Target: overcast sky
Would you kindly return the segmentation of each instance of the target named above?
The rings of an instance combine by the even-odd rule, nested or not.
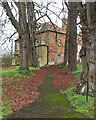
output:
[[[11,48],[11,42],[7,41],[4,45],[2,45],[4,38],[10,37],[14,32],[15,30],[13,26],[12,26],[10,22],[9,22],[2,28],[0,28],[4,30],[4,33],[0,32],[0,37],[1,35],[0,42],[1,45],[0,46],[2,46],[2,51],[1,52],[3,53],[10,50]],[[49,8],[51,10],[55,12],[55,13],[59,13],[61,11],[62,7],[62,0],[57,0],[59,1],[55,0],[35,0],[35,2],[40,2],[41,3],[42,2],[46,5],[47,2],[55,2],[55,3],[50,5]],[[58,25],[60,28],[61,26],[61,20],[60,19],[56,17],[57,16],[53,14],[50,12],[48,12],[52,14],[50,14],[50,17],[54,23]],[[3,21],[3,24],[6,17],[6,13],[3,13],[3,15],[4,16],[0,17],[1,19],[0,22],[2,23]],[[15,35],[13,38],[13,40],[16,40],[18,37],[18,35]],[[1,16],[2,12],[2,10],[3,10],[1,6],[0,7],[0,16]],[[45,21],[48,22],[49,21],[45,16]],[[65,14],[62,14],[58,17],[63,18],[61,17]],[[15,15],[15,11],[13,10],[14,15]]]
[[[0,27],[3,31],[4,29],[4,33],[0,32],[0,43],[1,45],[0,46],[2,46],[2,51],[1,52],[3,53],[7,51],[11,50],[11,42],[7,41],[4,45],[2,45],[3,41],[4,38],[9,37],[15,32],[15,30],[11,23],[7,21],[8,22],[2,29],[0,25]],[[35,2],[37,2],[41,3],[42,2],[46,5],[47,2],[52,2],[54,3],[50,5],[49,8],[50,10],[58,14],[58,12],[59,14],[62,8],[62,0],[35,0]],[[62,22],[58,17],[57,19],[56,15],[52,14],[52,12],[48,12],[50,15],[51,20],[58,26],[61,27],[62,26]],[[3,15],[1,18],[2,10],[3,10],[1,6],[0,7],[0,21],[1,23],[4,22],[5,18],[6,20],[6,13],[3,13]],[[67,13],[65,12],[61,12],[63,13],[58,16],[62,19],[63,16],[64,18],[64,15],[67,19]],[[16,40],[18,38],[18,34],[17,34],[11,39]],[[14,9],[13,8],[13,12],[16,17],[16,13]],[[48,22],[49,21],[45,16],[45,21]],[[66,10],[66,6],[64,6],[65,8]],[[17,14],[17,18],[18,20],[18,16]]]

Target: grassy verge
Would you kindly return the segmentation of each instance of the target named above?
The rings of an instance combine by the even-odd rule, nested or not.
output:
[[[2,70],[3,79],[2,77],[2,83],[7,82],[7,84],[11,82],[14,82],[14,80],[17,81],[19,81],[25,78],[26,77],[30,77],[36,75],[34,73],[21,70],[20,70],[15,67],[16,68],[13,67],[9,67],[11,68],[3,69]],[[32,67],[29,69],[33,70],[31,69],[36,69]],[[5,80],[4,78],[5,76]],[[19,66],[18,65],[18,67],[19,67]]]
[[[80,94],[75,94],[73,90],[74,90],[75,86],[73,86],[73,87],[68,89],[64,91],[61,91],[62,94],[66,94],[68,99],[71,103],[71,105],[75,107],[74,110],[78,112],[80,112],[84,114],[85,114],[86,117],[88,117],[92,118],[94,115],[94,98],[89,96],[88,99],[88,104],[86,101],[86,96],[84,96]],[[78,61],[77,66],[79,68],[75,71],[71,73],[75,75],[76,75],[76,80],[79,80],[80,79],[80,75],[82,71],[82,63],[79,63]]]
[[[39,70],[41,68],[29,67],[29,70]],[[19,66],[15,66],[15,68],[19,68]]]
[[[28,72],[21,70],[17,70],[14,68],[9,68],[11,69],[2,70],[2,75],[6,76],[7,78],[9,75],[18,76],[18,75],[21,76],[23,75],[30,76],[34,74],[32,72]]]
[[[2,116],[5,116],[12,113],[13,111],[12,110],[12,106],[14,102],[13,100],[10,100],[6,97],[1,100],[3,101],[2,108]]]
[[[71,105],[75,107],[74,110],[81,113],[85,114],[86,117],[90,117],[90,118],[94,117],[94,98],[89,96],[88,99],[88,104],[86,101],[86,96],[81,95],[79,94],[75,94],[73,90],[75,87],[76,86],[73,87],[68,89],[64,91],[61,91],[62,94],[66,94],[68,99],[71,103]]]
[[[12,82],[18,82],[22,80],[26,80],[26,78],[36,75],[35,74],[31,72],[27,72],[22,70],[17,69],[20,67],[18,66],[14,67],[10,67],[5,69],[4,67],[2,70],[2,78],[0,79],[2,82],[2,84],[6,83],[7,84],[13,83]],[[2,116],[5,116],[12,113],[13,111],[12,110],[12,106],[14,102],[15,101],[7,98],[7,97],[3,97],[5,98],[2,98]],[[0,93],[1,91],[2,93],[2,97],[5,91],[7,91],[7,88],[8,86],[5,87],[4,88],[3,86],[2,91],[0,89]],[[40,68],[38,68],[30,67],[30,70],[36,70]],[[21,88],[17,88],[15,89],[21,90]],[[15,87],[15,84],[15,83],[14,84],[14,86],[11,87]]]

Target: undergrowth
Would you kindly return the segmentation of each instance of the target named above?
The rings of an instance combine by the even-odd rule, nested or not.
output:
[[[75,86],[73,87],[68,89],[64,91],[59,91],[63,94],[66,94],[69,101],[71,102],[72,106],[76,107],[74,109],[74,110],[82,113],[86,115],[85,116],[92,118],[94,117],[94,98],[89,96],[88,99],[88,104],[86,101],[86,96],[84,96],[80,94],[75,94],[73,90],[74,90]]]
[[[27,78],[35,75],[35,74],[31,72],[27,72],[22,70],[16,69],[20,67],[19,66],[15,66],[17,67],[10,67],[5,69],[4,67],[2,70],[2,75],[3,75],[1,79],[0,80],[2,81],[2,85],[4,83],[9,84],[13,82],[18,82],[22,80],[25,80],[26,76]],[[2,99],[2,116],[5,116],[12,113],[13,111],[12,110],[12,106],[14,102],[14,101],[9,99],[6,97]],[[2,91],[0,88],[0,92],[2,93],[2,97],[5,90],[6,92],[7,88],[8,87],[4,87],[3,89],[2,87]],[[30,70],[36,69],[37,71],[37,68],[31,67],[30,66]],[[17,90],[23,90],[21,88],[17,88]],[[12,86],[12,87],[16,87],[14,86],[16,85]],[[0,116],[1,118],[1,114]]]
[[[83,72],[82,71],[82,63],[78,62],[77,65],[77,70],[73,72],[72,73],[74,74]]]

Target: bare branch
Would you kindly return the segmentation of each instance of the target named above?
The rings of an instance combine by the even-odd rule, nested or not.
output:
[[[45,15],[41,15],[38,19],[35,20],[38,21],[42,18],[46,16],[46,14],[43,14]]]
[[[16,2],[14,2],[17,7],[18,9],[19,7],[19,6],[18,2],[17,2],[14,0]]]
[[[18,32],[19,27],[18,29],[19,26],[17,21],[13,15],[11,10],[8,4],[8,2],[2,2],[2,4],[4,8],[6,11],[6,13],[10,20],[12,24],[15,28]]]
[[[9,43],[11,39],[17,32],[14,32],[9,38]]]
[[[60,19],[61,19],[59,15],[58,15],[53,11],[49,9],[46,10],[48,10],[58,17]],[[67,25],[65,21],[62,22],[66,25]]]
[[[69,7],[67,2],[65,1],[67,0],[64,0],[64,2],[68,10],[69,10]]]

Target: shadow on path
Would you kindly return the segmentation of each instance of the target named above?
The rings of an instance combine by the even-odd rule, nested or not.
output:
[[[46,76],[45,75],[46,81],[45,79],[45,84],[44,84],[39,87],[40,97],[40,101],[38,102],[33,103],[27,106],[16,112],[14,112],[10,115],[6,117],[9,118],[85,118],[84,115],[78,112],[75,112],[73,109],[75,108],[71,106],[70,103],[67,98],[66,95],[61,94],[58,90],[54,88],[52,81],[53,77],[53,74],[52,76],[49,70],[48,71],[48,72]]]

